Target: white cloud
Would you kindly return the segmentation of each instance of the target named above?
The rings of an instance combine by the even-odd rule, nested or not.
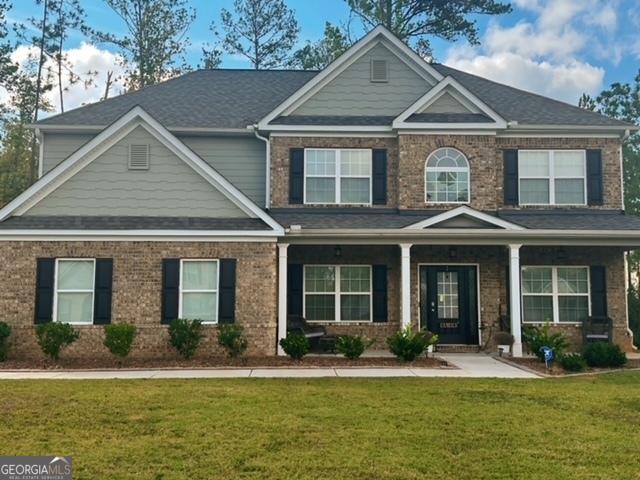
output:
[[[563,101],[575,105],[583,92],[594,94],[598,93],[602,87],[605,71],[586,63],[560,64],[555,64],[545,61],[539,62],[508,52],[486,56],[475,56],[471,58],[458,57],[445,63],[453,67],[494,81]]]
[[[509,85],[575,104],[583,92],[596,95],[603,87],[605,69],[594,66],[586,58],[601,58],[615,64],[630,52],[632,45],[636,44],[636,50],[640,55],[640,43],[630,42],[616,37],[618,23],[617,10],[619,0],[513,0],[514,8],[524,10],[521,20],[516,25],[504,26],[503,22],[508,21],[508,17],[498,17],[491,22],[484,36],[480,47],[452,47],[447,53],[445,64]]]
[[[113,72],[112,78],[116,81],[110,91],[109,96],[117,95],[122,89],[118,80],[124,74],[123,69],[119,64],[119,56],[108,51],[99,49],[92,45],[83,43],[77,48],[66,50],[66,54],[72,70],[75,74],[79,75],[83,81],[70,85],[68,75],[63,74],[62,85],[65,90],[63,95],[65,111],[90,103],[99,101],[105,94],[105,84],[108,72]],[[13,60],[22,64],[28,59],[29,53],[38,53],[35,48],[22,46],[15,50],[12,55]],[[61,112],[58,84],[56,79],[54,89],[46,94],[48,98],[55,107],[55,113]],[[49,61],[45,64],[45,68],[54,68],[53,62]],[[85,88],[83,80],[92,80],[90,85]],[[98,72],[92,76],[88,72]],[[51,114],[43,114],[41,118]]]

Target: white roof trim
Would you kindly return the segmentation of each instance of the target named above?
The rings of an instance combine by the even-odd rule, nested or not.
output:
[[[296,109],[376,45],[379,37],[384,45],[389,48],[399,57],[404,56],[406,64],[431,84],[433,79],[439,81],[443,79],[443,75],[434,68],[388,30],[380,24],[352,46],[342,55],[263,118],[258,125],[261,130],[270,130],[269,122]]]
[[[523,227],[518,225],[471,208],[467,206],[461,206],[430,218],[405,227],[404,230],[420,230],[437,225],[445,221],[461,216],[466,216],[491,225],[507,230],[527,230]]]
[[[434,102],[443,94],[448,91],[450,93],[467,108],[471,105],[493,120],[493,123],[479,124],[481,123],[474,123],[474,128],[483,128],[500,129],[507,128],[507,121],[470,91],[449,75],[441,81],[396,118],[393,123],[393,128],[402,128],[406,129],[419,128],[440,128],[440,124],[436,127],[432,122],[427,124],[421,123],[409,122],[405,121],[412,115],[423,111]],[[458,128],[469,128],[469,124],[458,124]],[[457,124],[441,124],[449,128]],[[466,104],[461,99],[464,99],[470,103]]]
[[[7,230],[0,231],[0,242],[5,241],[153,241],[216,242],[250,243],[261,242],[275,242],[283,235],[279,232],[263,231],[231,231],[179,230],[65,230],[21,229]]]
[[[258,218],[262,220],[275,231],[283,233],[283,228],[232,184],[205,162],[163,126],[140,107],[136,106],[71,155],[6,206],[0,210],[0,222],[12,215],[21,215],[123,138],[135,128],[141,126],[156,138],[173,153],[180,158],[229,199],[233,203],[251,218]]]

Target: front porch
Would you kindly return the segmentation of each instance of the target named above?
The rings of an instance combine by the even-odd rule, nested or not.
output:
[[[442,346],[452,348],[493,348],[492,336],[507,327],[514,336],[513,356],[522,356],[522,327],[543,324],[548,317],[555,329],[563,332],[577,348],[582,344],[582,316],[598,314],[610,315],[614,322],[614,342],[626,347],[631,344],[627,323],[623,248],[552,245],[540,246],[518,244],[492,245],[447,244],[431,245],[424,243],[352,243],[343,238],[340,244],[279,243],[279,308],[278,339],[286,337],[286,315],[302,315],[311,323],[325,326],[328,335],[361,335],[368,339],[378,339],[376,349],[385,349],[387,338],[406,325],[428,329],[440,335]],[[578,275],[568,287],[577,291],[558,292],[558,276]],[[533,278],[532,273],[545,276],[549,271],[555,276],[546,282]],[[522,271],[526,271],[523,296]],[[539,286],[543,291],[531,291]],[[563,283],[559,290],[567,289]]]

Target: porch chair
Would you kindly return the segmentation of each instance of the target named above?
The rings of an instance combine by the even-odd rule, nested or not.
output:
[[[317,344],[320,338],[326,336],[326,328],[321,325],[313,325],[308,323],[302,315],[288,315],[287,320],[287,333],[299,333],[305,336],[312,344]]]
[[[607,316],[588,316],[583,321],[583,339],[585,344],[591,342],[599,342],[599,341],[612,343],[613,337],[613,322],[611,318]]]

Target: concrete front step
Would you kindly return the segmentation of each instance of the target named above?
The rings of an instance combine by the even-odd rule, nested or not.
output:
[[[449,345],[437,344],[436,349],[437,353],[480,353],[480,346],[476,345]]]

